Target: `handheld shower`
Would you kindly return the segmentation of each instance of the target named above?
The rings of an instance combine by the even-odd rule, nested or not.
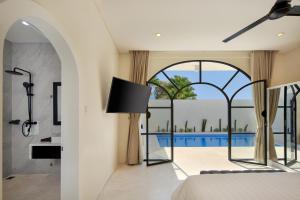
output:
[[[8,73],[12,75],[25,75],[22,73],[27,73],[29,76],[29,82],[24,82],[23,85],[24,86],[26,90],[26,94],[28,99],[28,120],[24,121],[22,125],[22,132],[23,136],[28,137],[30,134],[32,125],[34,125],[38,123],[34,121],[32,121],[32,96],[33,98],[32,88],[34,85],[32,82],[31,78],[31,74],[30,72],[20,68],[16,67],[14,67],[13,70],[7,70],[4,72]],[[27,131],[26,129],[27,127]]]
[[[25,87],[27,96],[33,96],[33,94],[31,94],[31,87],[35,86],[34,85],[33,83],[25,82],[23,82],[23,86]]]

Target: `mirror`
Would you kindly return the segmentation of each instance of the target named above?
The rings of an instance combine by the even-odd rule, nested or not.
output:
[[[61,125],[61,82],[53,82],[53,125]]]

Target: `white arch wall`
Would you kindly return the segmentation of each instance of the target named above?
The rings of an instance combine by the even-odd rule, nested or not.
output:
[[[61,195],[62,199],[96,199],[103,187],[105,183],[116,167],[117,163],[117,116],[113,115],[109,115],[104,112],[110,85],[111,77],[117,74],[118,60],[118,52],[103,22],[97,6],[91,1],[73,1],[63,0],[58,3],[57,1],[23,0],[9,0],[0,4],[0,63],[3,63],[3,42],[6,34],[9,28],[16,20],[21,18],[29,21],[40,29],[51,42],[61,59],[62,63],[62,133],[64,149],[62,156],[62,191]],[[2,94],[2,80],[0,88]],[[71,9],[67,12],[66,13],[66,9]],[[3,81],[1,73],[0,77]],[[66,59],[72,57],[73,59]]]
[[[19,19],[25,19],[36,26],[41,31],[45,34],[55,48],[61,60],[62,66],[62,82],[65,84],[62,90],[63,95],[67,93],[69,97],[73,97],[74,101],[74,104],[68,104],[69,98],[65,95],[62,96],[62,121],[65,121],[62,126],[62,143],[64,147],[64,151],[62,153],[62,164],[61,162],[62,170],[62,196],[69,196],[73,198],[78,198],[78,154],[72,152],[78,152],[78,125],[74,127],[73,123],[78,121],[78,74],[75,61],[71,51],[62,38],[52,27],[44,22],[48,21],[52,18],[39,11],[42,10],[33,6],[36,6],[28,2],[22,2],[22,8],[20,8],[13,3],[15,2],[4,2],[0,8],[2,13],[1,20],[2,25],[0,46],[1,46],[0,61],[2,67],[3,44],[7,31],[14,22]],[[31,11],[38,17],[27,16]],[[72,195],[70,190],[76,190]],[[73,181],[71,182],[65,181],[69,179]],[[2,77],[3,74],[1,72],[1,80],[3,80]],[[1,81],[1,91],[2,87],[3,82]],[[72,86],[72,82],[77,83]],[[10,10],[10,14],[6,12]],[[75,133],[71,137],[71,133]],[[13,9],[16,12],[12,12]]]

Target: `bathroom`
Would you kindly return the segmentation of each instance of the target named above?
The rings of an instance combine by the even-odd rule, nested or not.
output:
[[[10,28],[6,36],[3,54],[3,120],[2,124],[3,138],[3,159],[2,164],[3,168],[3,198],[8,200],[27,199],[49,199],[53,200],[60,199],[61,145],[61,62],[59,57],[53,46],[43,34],[35,27],[31,24],[22,20],[18,20]]]

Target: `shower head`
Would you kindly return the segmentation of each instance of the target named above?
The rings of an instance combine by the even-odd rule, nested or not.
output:
[[[23,73],[18,72],[14,69],[15,70],[5,70],[6,73],[13,75],[23,75]]]

